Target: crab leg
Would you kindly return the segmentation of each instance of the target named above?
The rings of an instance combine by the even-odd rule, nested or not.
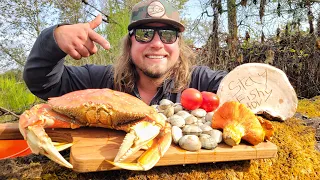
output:
[[[115,162],[119,162],[124,160],[139,150],[146,144],[151,140],[153,139],[159,134],[161,127],[158,126],[151,123],[147,121],[142,121],[131,127],[129,132],[126,135],[114,160]]]
[[[162,129],[160,130],[160,134],[153,139],[145,142],[138,147],[131,147],[128,152],[131,152],[127,154],[126,153],[125,157],[119,160],[115,158],[114,162],[106,160],[110,163],[117,167],[129,170],[141,170],[146,171],[152,168],[160,159],[168,149],[170,147],[172,139],[171,134],[171,125],[166,123]],[[130,163],[120,162],[130,155],[136,152],[149,143],[152,142],[152,145],[138,158],[137,163]],[[149,130],[147,131],[140,130],[141,135],[145,132],[149,132]]]
[[[27,142],[32,152],[36,154],[42,154],[61,165],[71,168],[73,167],[69,162],[64,159],[58,151],[63,150],[72,146],[72,143],[56,143],[52,142],[50,138],[45,131],[44,128],[77,128],[81,126],[73,123],[66,122],[72,120],[66,116],[53,112],[48,104],[41,104],[35,106],[31,109],[29,111],[25,111],[20,117],[19,124],[19,129],[24,138]]]

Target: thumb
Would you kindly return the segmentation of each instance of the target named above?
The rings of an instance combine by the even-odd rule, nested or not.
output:
[[[100,25],[102,21],[102,16],[99,14],[96,18],[89,22],[88,22],[90,26],[91,29],[94,29]]]

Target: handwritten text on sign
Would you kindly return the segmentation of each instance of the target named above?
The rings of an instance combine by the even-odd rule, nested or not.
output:
[[[272,89],[268,89],[268,73],[266,69],[264,71],[260,72],[255,72],[258,74],[251,74],[247,76],[242,76],[242,77],[229,82],[228,87],[232,94],[233,99],[234,98],[240,103],[246,104],[248,108],[253,109],[260,106],[263,102],[267,102],[267,101],[270,97],[272,93]]]

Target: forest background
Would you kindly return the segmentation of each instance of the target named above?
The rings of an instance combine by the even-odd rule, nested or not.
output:
[[[176,0],[171,2],[181,11],[183,22],[187,28],[183,36],[187,43],[197,53],[199,65],[206,65],[214,69],[221,69],[229,71],[241,64],[251,62],[257,62],[270,64],[284,71],[287,75],[299,98],[311,98],[320,94],[320,0],[314,0]],[[98,13],[103,15],[105,22],[95,30],[104,36],[113,46],[108,52],[100,48],[96,55],[77,61],[72,60],[69,56],[66,63],[70,65],[97,64],[109,64],[113,62],[120,50],[119,45],[121,38],[127,33],[127,26],[129,22],[131,8],[138,0],[50,0],[5,0],[0,2],[0,108],[1,122],[16,120],[20,113],[41,101],[29,92],[22,79],[22,72],[25,62],[35,40],[44,28],[60,23],[75,23],[91,21]]]

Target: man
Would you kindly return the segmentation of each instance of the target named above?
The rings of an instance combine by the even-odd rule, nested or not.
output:
[[[129,93],[139,98],[149,105],[158,104],[161,99],[165,98],[176,102],[180,101],[181,91],[189,87],[195,88],[201,91],[209,91],[216,92],[220,82],[227,72],[222,71],[213,71],[207,67],[203,66],[193,66],[194,56],[191,50],[184,44],[181,34],[186,28],[181,24],[178,11],[167,2],[163,0],[149,0],[138,3],[132,8],[131,21],[128,27],[129,32],[123,41],[122,52],[114,65],[103,66],[91,65],[87,65],[79,67],[64,65],[64,59],[66,55],[70,55],[73,59],[80,59],[83,57],[87,57],[97,52],[97,48],[94,43],[98,43],[106,50],[110,48],[109,42],[92,29],[98,27],[102,20],[100,15],[90,22],[71,25],[57,25],[44,30],[37,39],[27,61],[24,71],[24,79],[31,92],[43,99],[64,94],[72,91],[90,88],[108,88]]]

